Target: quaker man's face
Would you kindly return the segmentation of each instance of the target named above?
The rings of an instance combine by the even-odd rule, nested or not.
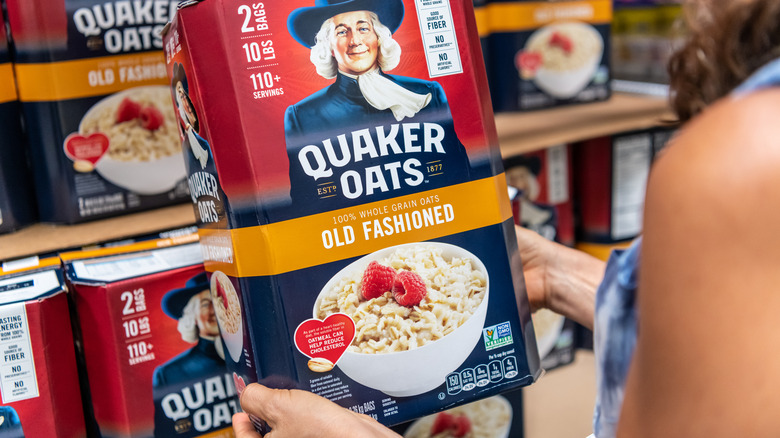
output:
[[[354,75],[359,75],[373,69],[377,63],[379,44],[378,37],[374,30],[373,25],[368,11],[354,11],[336,15],[332,19],[334,26],[331,47],[333,55],[337,62],[339,70]]]
[[[219,336],[219,331],[216,316],[211,299],[210,290],[207,289],[197,294],[200,303],[199,310],[196,321],[200,336]]]

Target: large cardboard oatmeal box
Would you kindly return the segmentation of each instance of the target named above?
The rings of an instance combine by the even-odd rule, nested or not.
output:
[[[573,147],[575,160],[575,185],[577,192],[579,220],[577,234],[577,247],[595,256],[606,260],[612,249],[628,246],[632,240],[641,234],[643,223],[644,202],[646,185],[655,152],[655,143],[659,144],[659,150],[666,137],[660,130],[657,142],[654,128],[622,133],[583,141]]]
[[[497,140],[471,1],[414,0],[249,2],[237,0],[208,0],[182,3],[164,38],[172,94],[177,103],[188,160],[190,190],[200,224],[200,234],[230,367],[244,383],[257,381],[309,390],[391,425],[534,382],[540,371]]]
[[[580,103],[603,101],[611,96],[610,75],[610,34],[612,15],[612,0],[535,1],[521,0],[493,0],[488,7],[490,30],[491,93],[495,111],[527,111]]]
[[[515,223],[535,231],[546,238],[568,246],[575,246],[574,227],[574,214],[573,177],[570,145],[562,144],[549,147],[544,149],[506,157],[504,161]]]
[[[151,240],[125,246],[62,254],[77,316],[80,350],[88,386],[89,426],[101,437],[232,437],[231,416],[240,410],[232,377],[226,369],[223,350],[197,236]]]
[[[177,134],[176,120],[167,84],[160,32],[173,13],[177,2],[173,0],[109,1],[87,0],[6,0],[7,10],[14,51],[15,71],[31,148],[31,155],[41,221],[72,223],[118,215],[187,200],[186,173]]]
[[[18,98],[14,76],[5,29],[4,25],[0,30],[0,234],[10,232],[34,222],[37,218],[33,185],[27,158],[27,143],[22,129],[21,110]]]
[[[55,257],[44,259],[33,258],[4,263],[0,271],[0,436],[11,438],[31,437],[82,438],[87,436],[85,426],[74,342],[65,283],[59,259]]]

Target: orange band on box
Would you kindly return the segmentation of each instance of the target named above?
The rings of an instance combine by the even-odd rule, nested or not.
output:
[[[13,66],[11,63],[0,64],[0,103],[14,101],[18,99],[14,77]]]
[[[55,101],[112,94],[131,87],[150,85],[166,85],[168,81],[165,66],[165,59],[162,51],[140,53],[48,63],[15,64],[16,75],[20,100],[25,102],[48,101]]]
[[[80,260],[139,252],[198,242],[199,234],[193,233],[175,237],[154,239],[124,245],[93,249],[86,249],[60,253],[59,256],[63,262],[71,262],[75,260]]]
[[[37,260],[36,262],[23,267],[16,268],[14,263],[9,263],[7,262],[0,265],[0,276],[38,270],[43,268],[60,266],[61,262],[58,257],[50,257]]]
[[[199,230],[207,271],[220,270],[233,277],[244,277],[276,275],[367,254],[380,249],[400,244],[433,239],[498,224],[512,217],[504,173],[497,176],[420,193],[266,225],[228,230]],[[387,232],[387,223],[393,229],[392,233]],[[378,227],[385,235],[375,234]],[[351,233],[345,228],[351,226]]]
[[[478,33],[480,37],[487,37],[490,33],[490,28],[489,15],[487,7],[483,6],[484,7],[475,7],[474,12],[476,20],[477,25]]]
[[[595,24],[611,24],[613,10],[611,0],[591,0],[587,1],[539,2],[506,2],[490,3],[487,7],[487,23],[480,28],[478,20],[479,35],[498,32],[513,32],[534,29],[546,24],[558,21],[577,21]]]
[[[632,242],[628,241],[629,242],[624,242],[609,244],[604,244],[584,242],[577,242],[575,247],[579,250],[589,254],[603,261],[607,261],[609,258],[613,250],[628,248]]]

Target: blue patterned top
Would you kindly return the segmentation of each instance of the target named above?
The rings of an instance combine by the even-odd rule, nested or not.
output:
[[[594,333],[594,349],[597,373],[596,377],[597,391],[593,425],[595,438],[614,438],[623,400],[626,378],[631,358],[636,345],[637,333],[637,310],[635,306],[639,271],[639,257],[641,245],[641,238],[637,238],[628,249],[613,251],[607,263],[604,278],[597,291],[595,306]],[[738,98],[754,91],[773,86],[780,86],[780,59],[776,59],[758,70],[732,92],[732,96]]]

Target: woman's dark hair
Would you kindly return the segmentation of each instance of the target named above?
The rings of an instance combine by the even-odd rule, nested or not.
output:
[[[670,59],[668,67],[670,77],[671,103],[680,123],[687,121],[716,100],[726,95],[763,65],[780,56],[780,0],[693,0],[685,9],[685,31],[688,35],[686,42]]]

